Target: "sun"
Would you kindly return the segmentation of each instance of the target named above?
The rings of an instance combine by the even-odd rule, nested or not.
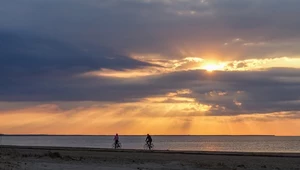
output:
[[[209,72],[211,72],[217,70],[218,70],[218,66],[216,65],[207,65],[203,66],[203,68],[204,69]]]
[[[223,64],[209,64],[202,66],[202,69],[204,69],[209,72],[212,72],[218,70],[224,70],[225,65]]]

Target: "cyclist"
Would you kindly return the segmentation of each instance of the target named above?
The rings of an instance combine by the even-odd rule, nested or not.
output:
[[[147,140],[145,140],[148,146],[151,146],[152,144],[152,139],[150,135],[148,133],[146,139]]]
[[[115,144],[115,148],[117,148],[119,145],[119,137],[117,132],[116,135],[114,137]]]

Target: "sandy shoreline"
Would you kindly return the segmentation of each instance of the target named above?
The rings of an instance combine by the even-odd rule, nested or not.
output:
[[[268,153],[224,152],[206,152],[184,151],[157,151],[129,150],[96,149],[92,148],[79,148],[57,147],[39,147],[17,146],[0,146],[0,170],[5,170],[10,169],[14,170],[21,169],[35,170],[42,169],[40,170],[59,169],[86,170],[117,169],[125,170],[142,169],[152,169],[157,170],[176,169],[193,169],[208,170],[212,169],[227,170],[236,170],[243,169],[258,170],[262,169],[267,170],[300,170],[300,154],[296,153]]]

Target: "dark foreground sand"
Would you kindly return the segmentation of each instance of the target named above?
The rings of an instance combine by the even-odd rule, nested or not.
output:
[[[186,169],[212,170],[210,169],[227,170],[300,170],[300,154],[258,153],[236,153],[214,152],[196,152],[166,151],[157,151],[127,150],[96,149],[80,148],[37,147],[32,147],[0,146],[0,170],[56,170],[119,170],[164,170],[171,169],[175,170]]]

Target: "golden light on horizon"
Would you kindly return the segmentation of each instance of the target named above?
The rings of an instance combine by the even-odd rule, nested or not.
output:
[[[38,106],[30,108],[6,112],[2,111],[0,115],[0,128],[2,133],[13,134],[102,134],[106,135],[113,134],[117,131],[120,134],[132,135],[133,134],[139,135],[144,134],[150,131],[153,134],[168,134],[219,135],[229,134],[232,135],[251,134],[255,135],[259,134],[290,135],[300,135],[298,130],[300,127],[299,120],[289,119],[285,116],[289,116],[290,112],[282,113],[254,114],[231,116],[205,116],[205,114],[195,114],[187,112],[188,110],[198,112],[205,112],[210,107],[201,104],[183,103],[183,102],[175,104],[171,103],[167,103],[137,102],[139,103],[115,104],[110,104],[105,107],[93,107],[74,108],[70,110],[56,110],[49,106],[42,107],[42,109]],[[289,125],[278,128],[278,124]],[[24,119],[18,119],[16,118],[24,115]],[[50,108],[51,112],[47,112]]]

